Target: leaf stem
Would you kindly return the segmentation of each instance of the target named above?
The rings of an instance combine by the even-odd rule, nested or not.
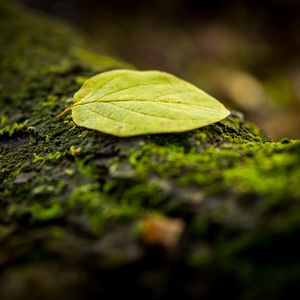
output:
[[[67,107],[64,111],[57,115],[58,118],[61,119],[62,119],[71,111],[72,105],[71,105]]]

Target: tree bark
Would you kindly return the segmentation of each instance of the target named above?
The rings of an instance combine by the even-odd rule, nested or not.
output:
[[[240,113],[232,113],[227,119],[204,128],[185,133],[153,135],[130,138],[118,138],[75,126],[70,115],[62,120],[57,117],[72,100],[72,96],[85,80],[95,74],[112,69],[131,68],[127,63],[103,55],[95,54],[78,35],[61,24],[53,22],[2,0],[0,7],[0,65],[0,299],[111,299],[115,296],[138,297],[142,299],[165,299],[170,297],[186,299],[212,299],[226,296],[232,299],[288,299],[298,288],[300,277],[299,239],[300,235],[300,154],[300,142],[286,139],[279,142],[272,142],[255,126],[244,121]]]

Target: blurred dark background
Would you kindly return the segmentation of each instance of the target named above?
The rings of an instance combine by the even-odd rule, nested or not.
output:
[[[203,0],[163,0],[139,1],[111,0],[107,1],[85,0],[18,0],[26,5],[68,23],[85,34],[90,41],[103,51],[124,59],[141,69],[156,69],[168,71],[190,81],[222,101],[231,108],[242,111],[248,119],[256,123],[275,139],[285,137],[300,138],[300,0]]]

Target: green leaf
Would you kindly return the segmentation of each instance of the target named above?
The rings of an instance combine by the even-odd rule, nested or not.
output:
[[[182,132],[205,126],[218,121],[226,117],[230,113],[222,104],[212,97],[191,84],[165,72],[153,71],[115,70],[97,75],[87,80],[81,88],[74,96],[74,104],[69,107],[66,111],[71,109],[73,120],[77,125],[121,137],[133,136],[146,134],[178,132]]]

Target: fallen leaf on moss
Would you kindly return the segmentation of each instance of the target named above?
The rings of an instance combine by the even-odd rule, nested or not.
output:
[[[87,80],[81,88],[74,96],[74,103],[58,116],[63,117],[68,111],[72,110],[73,121],[79,126],[122,137],[159,133],[183,132],[205,126],[215,122],[219,121],[227,116],[229,112],[221,103],[195,86],[170,74],[158,71],[114,70],[97,75]]]

